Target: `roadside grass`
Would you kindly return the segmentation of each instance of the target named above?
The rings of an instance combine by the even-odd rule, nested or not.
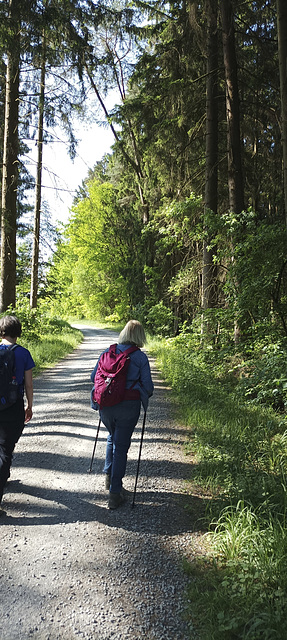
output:
[[[27,340],[23,339],[19,340],[19,344],[29,349],[35,363],[35,367],[33,370],[33,375],[37,375],[46,368],[52,367],[60,360],[73,351],[82,340],[82,333],[78,330],[72,329],[74,330],[66,330],[59,335],[55,334],[45,334],[35,341],[31,339]]]
[[[207,367],[200,351],[192,351],[181,339],[159,340],[150,340],[149,349],[156,357],[158,366],[173,389],[180,417],[190,428],[190,437],[186,448],[196,456],[198,463],[192,473],[191,482],[207,489],[212,498],[206,502],[206,517],[210,528],[204,538],[206,553],[186,567],[191,577],[188,596],[190,602],[189,621],[195,629],[190,635],[205,640],[285,640],[287,636],[287,538],[286,521],[287,427],[284,415],[278,415],[269,408],[250,405],[234,393],[234,382],[227,383],[216,367]]]
[[[78,344],[82,341],[83,335],[81,331],[72,327],[68,322],[57,317],[51,316],[40,308],[31,310],[26,301],[15,308],[9,308],[6,313],[16,315],[22,323],[22,334],[17,342],[30,351],[36,366],[33,370],[33,375],[36,375],[46,368],[51,367],[75,349]]]
[[[22,322],[22,335],[19,343],[30,350],[36,366],[33,372],[34,376],[38,374],[46,368],[52,367],[69,353],[72,352],[83,339],[83,335],[80,328],[75,328],[71,325],[84,326],[96,326],[100,329],[107,329],[120,332],[124,324],[116,323],[109,323],[98,320],[86,320],[74,318],[69,318],[68,321],[57,318],[41,312],[41,308],[34,312],[22,307],[13,311]]]
[[[10,311],[18,316],[22,323],[22,335],[19,343],[30,350],[36,366],[33,372],[34,376],[38,374],[46,368],[52,367],[69,353],[73,351],[83,339],[83,335],[80,328],[82,326],[95,326],[100,329],[112,330],[119,333],[123,327],[123,323],[108,323],[99,319],[91,320],[85,320],[72,317],[67,320],[52,316],[45,312],[41,312],[41,307],[37,310],[32,311],[22,306],[19,308]],[[79,328],[73,328],[73,324]]]

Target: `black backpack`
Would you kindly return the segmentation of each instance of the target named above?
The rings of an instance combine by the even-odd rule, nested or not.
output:
[[[15,343],[13,346],[4,349],[0,349],[0,411],[12,406],[20,396],[19,390],[19,386],[16,379],[16,373],[15,356],[14,351],[17,346]]]

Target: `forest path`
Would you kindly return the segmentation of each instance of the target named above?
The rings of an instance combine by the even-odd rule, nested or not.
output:
[[[155,391],[148,410],[137,490],[135,508],[131,508],[143,414],[133,435],[124,485],[131,493],[129,501],[115,511],[108,510],[102,470],[105,452],[106,430],[101,426],[92,473],[88,474],[99,415],[89,406],[90,374],[101,351],[118,338],[114,332],[80,325],[85,339],[78,348],[55,367],[46,371],[34,381],[35,395],[33,420],[26,427],[16,449],[10,480],[5,491],[2,507],[7,513],[0,518],[1,536],[0,542],[1,570],[0,640],[74,640],[81,638],[88,640],[188,640],[190,636],[189,624],[184,620],[186,577],[181,564],[182,555],[191,558],[200,543],[200,535],[195,531],[192,515],[186,508],[185,480],[190,476],[191,462],[184,454],[182,445],[187,433],[172,418],[170,393],[161,380],[151,361]]]

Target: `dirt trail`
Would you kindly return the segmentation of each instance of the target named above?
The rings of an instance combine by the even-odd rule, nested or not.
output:
[[[92,640],[189,640],[190,628],[184,617],[186,577],[181,565],[181,555],[191,556],[198,543],[190,512],[186,510],[185,479],[189,477],[190,461],[184,456],[182,447],[186,434],[170,417],[170,394],[152,366],[155,390],[148,412],[135,507],[131,510],[131,499],[116,511],[108,511],[102,471],[105,449],[106,431],[101,427],[92,474],[88,474],[98,417],[89,407],[90,373],[100,352],[118,337],[114,333],[83,326],[84,341],[73,353],[34,381],[35,392],[34,415],[17,446],[10,480],[5,491],[2,508],[7,512],[0,520],[1,583],[0,640],[72,640],[80,638]],[[142,415],[133,437],[124,486],[133,492],[142,423]]]

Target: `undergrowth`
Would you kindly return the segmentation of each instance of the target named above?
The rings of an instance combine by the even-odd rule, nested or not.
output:
[[[209,531],[206,537],[208,552],[187,567],[191,577],[189,592],[190,610],[189,617],[201,640],[284,640],[287,636],[287,534],[286,525],[287,423],[285,413],[285,372],[287,351],[284,341],[242,354],[230,348],[223,353],[209,346],[205,349],[190,336],[182,335],[174,339],[150,341],[150,349],[156,356],[159,367],[173,389],[181,419],[190,427],[190,438],[186,448],[195,454],[198,463],[192,474],[192,482],[206,488],[213,497],[207,504],[206,517],[209,523]]]

